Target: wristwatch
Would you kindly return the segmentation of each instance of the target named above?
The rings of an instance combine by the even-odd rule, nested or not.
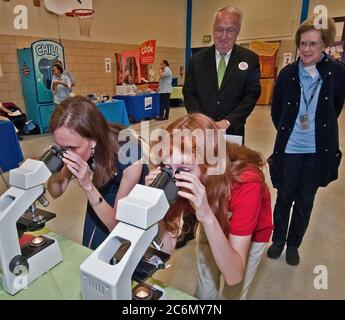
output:
[[[101,197],[99,197],[99,199],[93,203],[90,202],[90,204],[92,207],[96,207],[97,206],[103,202],[103,198]]]

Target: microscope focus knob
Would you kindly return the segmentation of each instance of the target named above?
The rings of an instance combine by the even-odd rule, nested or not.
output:
[[[42,206],[47,207],[49,206],[49,201],[44,197],[46,196],[42,195],[38,198],[38,200],[41,204]]]
[[[21,255],[16,255],[18,256],[13,257],[9,264],[9,269],[13,274],[17,276],[20,275],[24,271],[28,272],[29,270],[29,264],[26,258]]]

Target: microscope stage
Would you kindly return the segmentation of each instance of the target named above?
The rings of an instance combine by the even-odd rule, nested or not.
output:
[[[40,236],[38,237],[33,237],[30,242],[29,242],[24,246],[21,249],[22,255],[27,259],[38,253],[44,249],[55,243],[56,240],[44,236]]]

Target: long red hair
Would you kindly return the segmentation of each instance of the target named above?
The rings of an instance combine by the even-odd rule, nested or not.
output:
[[[248,181],[242,181],[241,176],[244,170],[253,169],[257,174],[253,175],[255,180],[260,182],[267,188],[262,170],[266,162],[259,153],[246,147],[226,142],[226,151],[223,158],[217,161],[224,161],[225,170],[222,174],[212,175],[208,175],[208,169],[217,165],[209,163],[206,155],[209,150],[210,144],[206,147],[206,141],[202,147],[203,148],[204,162],[198,165],[201,173],[200,182],[205,186],[208,200],[211,208],[225,235],[228,236],[228,203],[231,196],[232,186],[236,183],[243,183]],[[213,141],[211,141],[214,155],[216,156],[221,154],[218,136],[218,128],[215,122],[205,115],[198,113],[194,113],[182,117],[170,124],[166,129],[170,136],[170,142],[173,142],[173,137],[177,130],[189,129],[189,133],[200,128],[206,137],[207,130],[214,130]],[[180,198],[170,209],[164,219],[168,231],[178,233],[178,226],[175,222],[178,217],[182,217],[181,216],[185,210],[192,210],[188,200]],[[200,147],[197,143],[195,136],[188,137],[182,135],[180,146],[170,143],[169,148],[171,156],[174,147],[180,149],[182,155],[186,146],[186,139],[192,140],[192,151],[195,159],[197,157],[197,153],[201,151]]]

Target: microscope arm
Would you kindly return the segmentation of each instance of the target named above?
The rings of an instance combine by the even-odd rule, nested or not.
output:
[[[156,236],[158,232],[158,224],[164,217],[169,208],[169,204],[163,190],[140,185],[136,185],[128,196],[119,200],[117,211],[117,218],[119,222],[104,242],[80,265],[83,299],[132,299],[132,294],[131,287],[133,274],[138,264]],[[113,259],[119,255],[126,243],[126,251],[122,254],[120,258]]]
[[[45,266],[53,263],[52,255],[48,256],[46,265],[42,260],[42,254],[38,254],[29,258],[24,257],[19,243],[17,227],[17,222],[22,215],[34,204],[37,199],[41,198],[44,193],[44,183],[48,180],[51,175],[51,171],[47,163],[50,164],[53,162],[45,162],[37,160],[27,159],[20,167],[10,171],[9,182],[11,186],[0,198],[0,276],[3,282],[5,290],[12,294],[14,294],[22,289],[16,282],[19,275],[24,271],[15,267],[24,267],[28,273],[28,278],[30,282],[48,269],[44,269]],[[61,262],[62,258],[57,245],[51,247],[50,253],[56,246],[56,260]]]
[[[5,286],[9,288],[13,285],[15,276],[14,271],[16,270],[11,270],[11,265],[15,266],[17,265],[13,259],[17,259],[16,257],[21,256],[21,251],[18,239],[18,235],[16,223],[20,217],[38,197],[40,197],[44,191],[43,185],[39,185],[28,190],[24,190],[16,187],[12,187],[3,194],[0,198],[0,266],[2,271],[2,275],[5,282]],[[11,264],[12,261],[15,264]]]

